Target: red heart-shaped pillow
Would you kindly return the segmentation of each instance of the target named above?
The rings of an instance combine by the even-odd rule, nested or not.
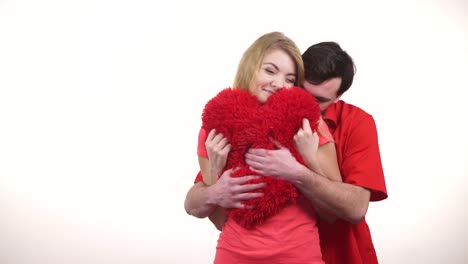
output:
[[[206,103],[202,116],[202,127],[208,132],[215,127],[217,133],[222,133],[231,144],[231,148],[225,169],[238,168],[231,176],[236,177],[248,175],[256,175],[245,163],[244,156],[249,148],[276,149],[271,139],[275,140],[290,150],[294,157],[303,164],[303,160],[294,146],[293,137],[302,126],[302,118],[308,118],[313,130],[315,131],[320,114],[319,106],[313,96],[301,88],[294,87],[289,89],[282,89],[270,96],[264,104],[260,103],[257,98],[245,90],[228,88],[223,90]],[[289,182],[265,175],[260,179],[251,182],[265,182],[266,186],[259,191],[264,193],[264,197],[245,201],[244,204],[254,206],[253,210],[239,209],[228,209],[229,216],[246,228],[251,228],[263,222],[269,217],[276,214],[283,208],[295,202],[299,194],[296,188]]]

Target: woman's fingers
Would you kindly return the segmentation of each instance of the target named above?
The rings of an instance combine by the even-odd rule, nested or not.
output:
[[[302,127],[302,128],[304,131],[304,132],[308,133],[312,133],[312,131],[309,120],[307,118],[303,118]]]

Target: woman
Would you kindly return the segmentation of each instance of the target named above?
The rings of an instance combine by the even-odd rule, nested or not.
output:
[[[262,223],[251,228],[246,228],[230,218],[220,208],[213,214],[214,205],[230,208],[248,209],[242,201],[262,197],[264,193],[251,191],[265,186],[263,182],[247,184],[260,176],[249,176],[238,178],[229,177],[234,173],[232,169],[223,172],[231,146],[227,138],[213,130],[208,133],[202,129],[199,136],[199,161],[204,183],[211,186],[204,189],[199,182],[192,188],[187,196],[185,206],[188,213],[198,217],[205,217],[209,215],[222,231],[218,241],[215,263],[323,263],[321,257],[315,211],[327,218],[326,212],[321,211],[319,207],[312,208],[311,203],[302,197],[298,198],[297,202],[288,205]],[[301,85],[303,81],[303,65],[299,49],[289,38],[278,32],[272,32],[257,39],[244,54],[240,62],[233,87],[246,90],[264,104],[272,95],[285,88]],[[338,181],[340,177],[332,139],[322,122],[319,126],[319,135],[313,132],[306,118],[294,138],[296,148],[311,170]],[[259,149],[249,150],[245,156],[245,161],[253,173],[280,178],[294,184],[297,175],[306,169],[291,153],[292,149],[288,149],[275,142],[281,158],[266,169],[258,164],[262,164],[262,155],[267,155]],[[222,188],[234,182],[237,184],[235,193]],[[223,203],[223,199],[232,200],[230,196],[237,196],[238,201],[232,204]]]

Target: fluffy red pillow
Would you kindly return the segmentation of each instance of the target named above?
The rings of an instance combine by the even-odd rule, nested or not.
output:
[[[256,97],[244,90],[227,88],[223,90],[206,103],[202,116],[202,126],[208,132],[214,128],[225,136],[231,144],[232,149],[229,154],[225,170],[236,167],[240,168],[231,176],[257,175],[249,169],[244,160],[244,156],[249,148],[276,149],[271,139],[278,141],[283,146],[288,148],[299,162],[304,163],[294,146],[293,137],[302,126],[302,118],[308,118],[314,131],[320,115],[319,106],[313,96],[301,88],[294,87],[289,89],[282,89],[269,97],[266,103],[261,104]],[[277,213],[283,208],[295,202],[299,194],[297,190],[291,183],[266,175],[260,179],[252,182],[265,182],[267,186],[257,191],[264,192],[264,197],[245,201],[244,205],[253,205],[255,209],[250,210],[242,209],[228,209],[229,216],[246,228],[251,228]]]

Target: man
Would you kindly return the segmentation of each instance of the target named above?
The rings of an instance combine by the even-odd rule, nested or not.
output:
[[[376,127],[373,117],[359,108],[339,100],[343,93],[347,91],[352,84],[355,72],[355,68],[352,59],[336,42],[323,42],[311,46],[303,55],[305,70],[305,79],[304,88],[317,98],[324,119],[333,135],[335,142],[338,162],[343,182],[335,182],[312,172],[308,176],[304,188],[299,188],[303,195],[307,197],[313,205],[321,208],[335,216],[337,220],[331,224],[325,221],[319,221],[320,238],[323,258],[326,263],[378,263],[370,232],[365,217],[370,201],[379,201],[387,198],[387,194],[379,150]],[[199,174],[196,183],[187,196],[186,207],[188,213],[198,217],[210,217],[219,230],[223,222],[217,215],[217,207],[232,208],[242,208],[242,200],[251,199],[258,193],[247,193],[256,188],[261,188],[261,185],[244,184],[251,176],[243,178],[233,178],[223,175],[218,182],[210,186],[204,185]],[[265,157],[274,159],[278,151],[274,150],[263,150],[269,154]],[[227,151],[230,147],[226,143],[220,151]],[[268,169],[261,163],[259,169]],[[211,139],[216,139],[216,135],[210,134]]]
[[[323,256],[326,263],[378,263],[370,232],[365,219],[369,201],[379,201],[387,198],[387,194],[379,150],[376,126],[373,117],[359,108],[339,100],[342,94],[348,90],[352,84],[354,75],[354,64],[351,58],[336,42],[322,42],[309,47],[303,55],[305,70],[305,79],[304,88],[316,97],[323,113],[323,117],[335,139],[338,161],[343,182],[324,182],[321,187],[325,189],[318,199],[323,200],[329,209],[340,219],[331,225],[322,220],[319,224],[320,237]]]

